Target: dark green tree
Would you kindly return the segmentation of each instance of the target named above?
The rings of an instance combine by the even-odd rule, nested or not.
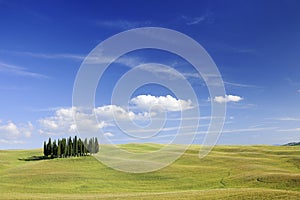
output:
[[[81,156],[82,156],[83,151],[82,146],[82,142],[80,138],[78,140],[78,155]]]
[[[67,140],[66,138],[58,139],[56,144],[56,140],[55,139],[52,143],[50,138],[49,137],[48,144],[45,140],[43,146],[43,150],[44,156],[54,158],[56,157],[59,158],[77,156],[84,156],[94,154],[99,152],[99,143],[97,138],[93,137],[88,140],[86,137],[84,141],[80,139],[82,138],[77,138],[77,136],[73,137],[75,138],[69,137]]]
[[[93,145],[92,142],[93,144],[92,138],[89,139],[88,148],[88,153],[92,154],[93,153],[92,150]]]
[[[48,156],[47,145],[45,140],[44,143],[43,150],[44,156]]]
[[[67,146],[68,150],[68,156],[67,154],[68,157],[72,156],[72,150],[73,148],[72,139],[70,136],[68,140],[68,146],[67,144],[68,148]]]
[[[87,138],[85,138],[84,143],[84,155],[87,155],[88,151],[88,145]]]
[[[54,139],[52,147],[53,149],[51,156],[53,158],[57,156],[57,145],[55,140]]]
[[[97,137],[96,136],[94,144],[95,150],[94,148],[94,153],[98,153],[99,151],[99,145]]]
[[[61,152],[61,141],[62,140],[58,139],[57,148],[57,155],[56,155],[59,159],[62,155]]]
[[[61,155],[62,157],[66,157],[67,152],[66,145],[66,140],[64,137],[61,141]]]
[[[52,145],[51,138],[49,138],[47,145],[47,156],[48,156],[52,154]]]
[[[74,139],[74,156],[78,156],[78,143],[77,136],[75,136]]]

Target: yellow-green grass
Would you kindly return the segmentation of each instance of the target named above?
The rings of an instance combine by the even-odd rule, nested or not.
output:
[[[300,147],[280,146],[217,146],[205,158],[199,159],[197,154],[201,146],[194,145],[189,148],[182,157],[167,167],[155,172],[139,174],[132,174],[116,171],[105,166],[91,156],[85,157],[30,161],[24,161],[23,159],[41,155],[41,149],[29,150],[16,150],[0,151],[0,199],[98,199],[190,199],[300,199]],[[125,149],[136,152],[154,151],[162,146],[157,144],[131,144],[121,146]]]

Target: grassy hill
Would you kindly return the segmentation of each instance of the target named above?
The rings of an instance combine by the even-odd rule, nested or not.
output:
[[[41,155],[41,149],[29,150],[16,150],[0,151],[0,199],[93,199],[97,198],[106,199],[190,199],[300,199],[300,148],[291,146],[217,146],[206,158],[198,159],[198,151],[200,147],[195,145],[190,148],[184,155],[170,166],[155,172],[140,174],[130,174],[116,171],[105,166],[92,157],[84,157],[61,159],[24,161],[28,158]],[[160,145],[150,144],[138,145],[130,144],[121,147],[134,151],[140,151],[155,150]]]
[[[292,142],[290,143],[285,144],[282,146],[300,146],[300,142]]]

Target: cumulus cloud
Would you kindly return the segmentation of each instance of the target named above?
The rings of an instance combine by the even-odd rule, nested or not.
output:
[[[106,120],[110,120],[114,118],[115,117],[119,119],[119,120],[126,119],[131,119],[135,118],[135,113],[134,113],[131,111],[127,111],[123,108],[119,106],[113,105],[106,105],[104,106],[95,108],[95,112],[98,118],[104,119]]]
[[[243,98],[239,96],[231,95],[225,95],[225,97],[223,96],[215,96],[214,98],[214,102],[221,103],[234,102],[238,102],[242,100],[243,100]]]
[[[32,133],[35,129],[32,123],[30,122],[26,123],[28,124],[20,124],[19,127],[20,132],[27,138],[31,137]]]
[[[11,122],[9,122],[5,124],[1,124],[0,127],[0,135],[5,137],[6,138],[16,138],[20,136],[20,132],[16,124],[10,121]]]
[[[105,128],[109,126],[114,126],[114,121],[117,120],[127,121],[133,120],[142,121],[147,120],[151,117],[155,116],[159,112],[163,110],[170,111],[178,111],[190,109],[192,108],[192,103],[190,100],[184,101],[186,100],[177,99],[169,95],[165,96],[159,96],[159,97],[148,95],[140,95],[130,100],[130,103],[134,105],[133,109],[135,109],[134,111],[126,109],[120,106],[116,105],[106,105],[94,108],[92,111],[88,111],[74,107],[70,108],[58,108],[53,116],[46,117],[38,120],[39,126],[39,133],[45,135],[52,135],[75,134],[78,129],[82,133],[96,133],[101,129]],[[106,136],[110,137],[114,134],[108,134],[108,132]],[[152,112],[147,111],[153,108]],[[94,118],[97,117],[97,120]],[[76,123],[74,120],[75,117]]]
[[[80,128],[80,132],[89,133],[94,133],[101,129],[113,125],[109,122],[115,120],[132,120],[141,119],[149,116],[148,112],[140,113],[135,113],[131,111],[128,111],[123,108],[119,106],[113,105],[104,105],[106,106],[96,107],[92,112],[88,112],[74,107],[70,108],[59,108],[53,116],[48,117],[38,120],[40,126],[39,133],[46,135],[53,135],[74,134]],[[96,115],[97,121],[95,118]],[[75,117],[76,123],[74,120]]]
[[[52,135],[71,134],[76,133],[77,128],[79,127],[81,132],[94,132],[100,129],[101,128],[108,126],[109,124],[101,120],[98,124],[95,120],[93,114],[82,112],[78,109],[74,107],[71,108],[61,108],[56,111],[54,116],[47,117],[39,120],[40,130],[38,131],[42,134],[48,135]],[[76,121],[75,123],[73,116],[74,115],[75,115]]]
[[[171,96],[172,95],[162,96],[158,96],[158,97],[150,95],[139,95],[139,96],[132,98],[130,102],[135,105],[139,108],[148,110],[153,109],[153,110],[178,111],[182,111],[187,110],[193,108],[191,100],[187,100],[177,99]]]
[[[31,122],[26,123],[22,124],[17,124],[11,121],[9,121],[5,123],[0,120],[0,143],[9,144],[22,144],[24,143],[23,139],[25,138],[29,138],[31,135],[34,129],[34,127]]]

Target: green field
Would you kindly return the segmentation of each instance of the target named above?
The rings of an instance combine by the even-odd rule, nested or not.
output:
[[[199,146],[192,146],[184,155],[170,166],[155,172],[140,174],[132,174],[116,171],[105,166],[91,156],[85,157],[30,161],[25,161],[28,157],[41,155],[41,149],[29,150],[14,150],[0,151],[0,199],[279,199],[300,199],[300,147],[284,146],[216,146],[208,156],[202,159],[198,158]],[[159,148],[157,144],[146,144],[142,145],[132,144],[122,147],[136,151],[144,151]]]

